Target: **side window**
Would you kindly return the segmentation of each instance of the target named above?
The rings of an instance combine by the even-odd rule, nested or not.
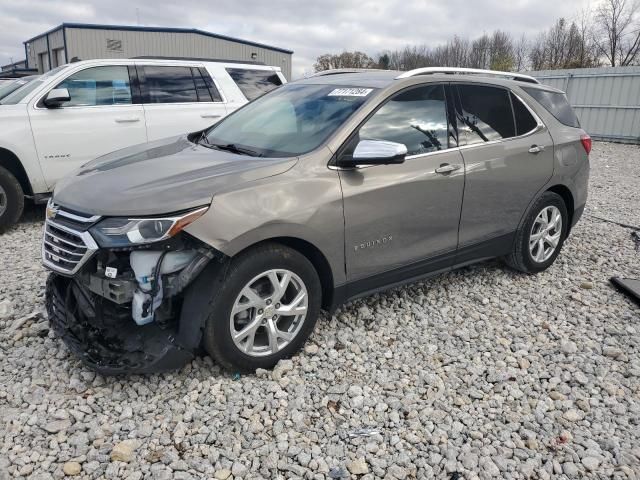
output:
[[[411,89],[397,94],[386,103],[359,129],[359,140],[370,139],[392,141],[406,145],[409,155],[423,154],[448,148],[447,138],[448,134],[445,94],[443,85],[428,85]]]
[[[565,125],[576,128],[580,128],[580,124],[576,115],[569,103],[566,95],[562,93],[534,88],[522,88],[547,110],[559,121]]]
[[[144,80],[142,84],[143,99],[144,103],[181,103],[198,102],[198,96],[193,76],[190,67],[170,66],[142,66]]]
[[[458,128],[465,133],[467,144],[475,144],[512,137],[516,135],[514,120],[508,91],[500,88],[482,85],[458,85],[462,111],[458,115]]]
[[[208,101],[221,102],[223,101],[222,97],[209,73],[205,68],[202,67],[198,69],[192,69],[193,74],[196,81],[196,85],[198,89],[202,89],[202,85],[208,89],[211,100],[205,100]],[[199,84],[199,81],[204,82]],[[201,99],[200,101],[206,101]]]
[[[267,70],[253,70],[233,68],[227,68],[226,70],[242,92],[249,101],[259,97],[283,84],[275,72]]]
[[[70,95],[70,101],[61,106],[88,106],[132,104],[132,96],[128,70],[127,66],[103,66],[85,69],[70,76],[53,88],[67,88]]]
[[[516,135],[523,135],[534,130],[537,126],[537,122],[523,103],[511,92],[511,97],[516,125]]]

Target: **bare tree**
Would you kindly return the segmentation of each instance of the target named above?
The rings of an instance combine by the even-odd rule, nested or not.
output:
[[[624,66],[631,65],[637,61],[640,54],[640,3],[636,0],[606,0],[596,9],[596,17],[598,27],[594,38],[599,54],[603,56],[611,66]]]
[[[516,71],[522,71],[526,70],[527,66],[527,55],[529,51],[529,43],[524,33],[522,35],[514,45],[513,48],[513,57],[514,61],[513,68]]]
[[[339,54],[325,54],[318,57],[314,66],[314,70],[317,72],[331,69],[348,68],[373,68],[377,65],[372,58],[365,53],[358,51],[351,52],[345,51]]]

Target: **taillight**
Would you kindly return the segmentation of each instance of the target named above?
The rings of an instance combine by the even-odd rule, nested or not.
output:
[[[581,142],[588,156],[590,154],[592,147],[592,141],[591,137],[587,134],[583,134],[582,136],[581,134]]]

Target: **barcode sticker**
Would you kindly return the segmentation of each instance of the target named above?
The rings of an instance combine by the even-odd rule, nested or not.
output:
[[[363,97],[368,95],[373,89],[369,88],[336,88],[327,95],[330,96],[348,96]]]

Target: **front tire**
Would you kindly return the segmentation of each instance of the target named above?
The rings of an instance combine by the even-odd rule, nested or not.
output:
[[[252,372],[259,368],[271,368],[281,359],[290,357],[300,349],[313,330],[320,311],[322,291],[317,272],[309,260],[297,251],[276,243],[262,245],[248,250],[232,260],[217,290],[212,293],[204,337],[204,345],[209,354],[226,369],[235,372]]]
[[[524,221],[516,233],[513,251],[506,259],[506,263],[514,269],[531,274],[543,271],[553,264],[560,252],[568,231],[568,213],[564,200],[556,193],[547,191],[538,198],[528,212]]]
[[[4,233],[16,223],[22,214],[24,207],[24,193],[20,184],[13,174],[4,168],[0,166],[0,234]]]

